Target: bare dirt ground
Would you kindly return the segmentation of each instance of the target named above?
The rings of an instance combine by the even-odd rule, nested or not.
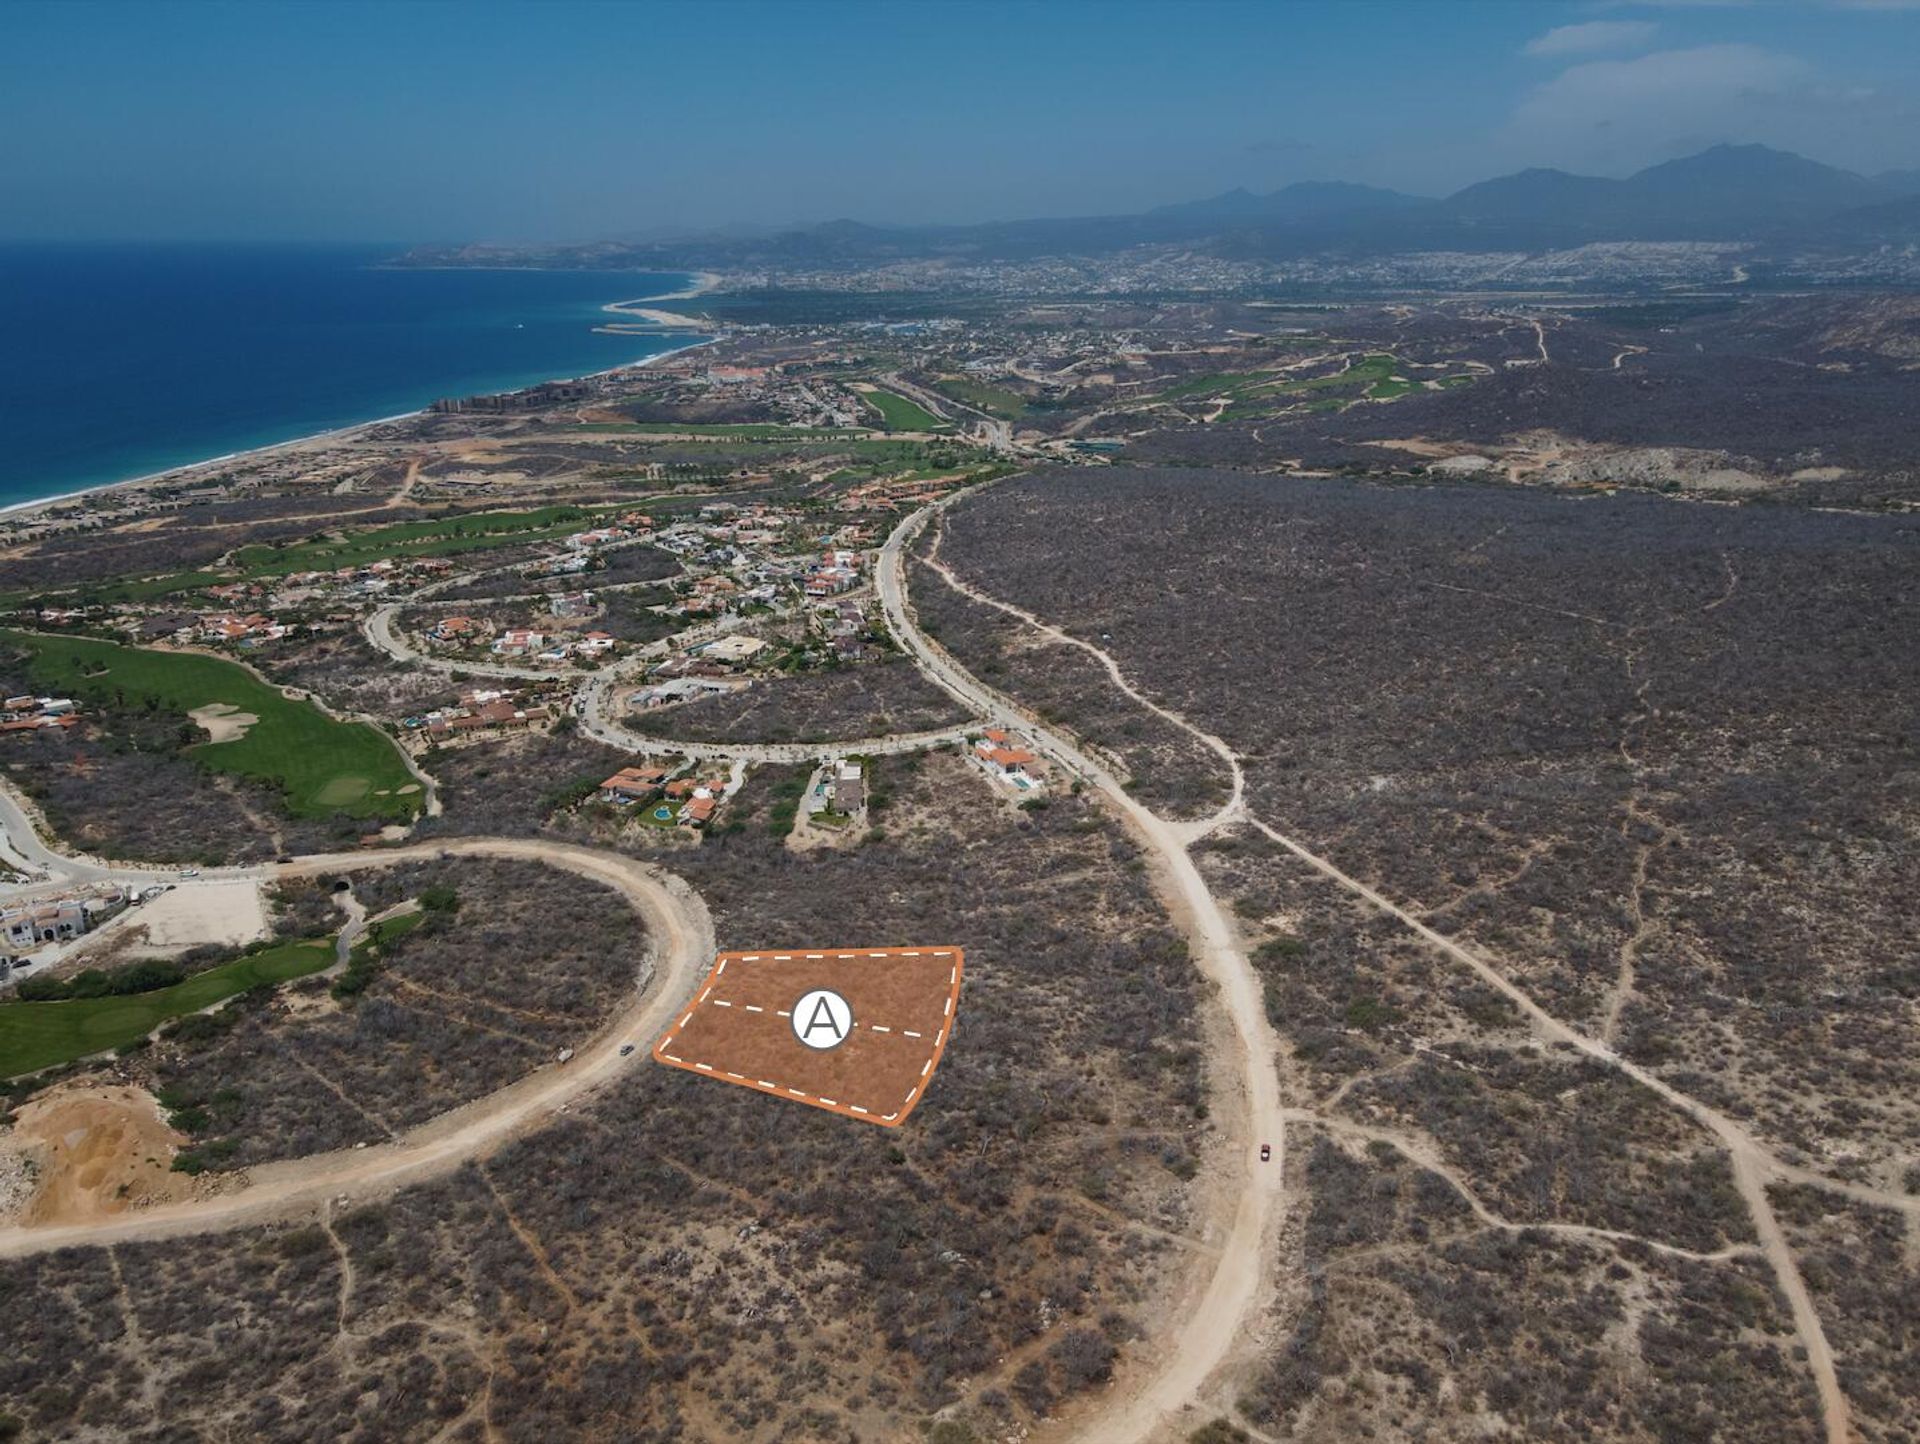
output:
[[[890,1126],[902,1124],[928,1088],[954,1025],[963,964],[959,950],[895,948],[857,951],[724,953],[688,1010],[655,1045],[654,1056],[665,1064],[790,1100]],[[818,989],[832,989],[852,1006],[851,1035],[840,1045],[816,1050],[800,1043],[790,1022],[801,999]]]
[[[143,1089],[127,1086],[86,1086],[53,1090],[29,1102],[17,1113],[10,1149],[31,1161],[36,1184],[17,1216],[27,1226],[82,1226],[154,1204],[181,1202],[195,1194],[194,1184],[184,1175],[169,1171],[180,1137],[167,1125],[157,1101]]]
[[[182,884],[130,912],[147,934],[141,953],[172,955],[186,949],[209,944],[224,947],[240,947],[268,935],[268,916],[258,883],[247,880]]]
[[[199,946],[239,948],[269,935],[269,920],[258,882],[247,879],[183,883],[145,903],[130,907],[71,947],[59,961],[64,965],[102,966],[112,962],[172,956]]]

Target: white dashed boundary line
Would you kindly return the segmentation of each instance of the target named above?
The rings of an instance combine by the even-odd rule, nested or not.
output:
[[[691,1071],[886,1126],[899,1126],[924,1094],[950,1034],[965,960],[960,949],[882,949],[838,952],[735,953],[721,955],[691,1006],[656,1044],[652,1052],[657,1061]],[[710,997],[731,961],[742,963],[882,959],[890,957],[918,959],[952,959],[940,1028],[932,1041],[932,1053],[924,1062],[919,1077],[895,1111],[882,1113],[769,1080],[750,1077],[703,1062],[690,1062],[669,1050],[680,1032],[689,1025],[697,1009],[711,1000],[716,1007],[733,1008],[734,1001]],[[923,1041],[925,1034],[915,1030],[855,1022],[873,1033]],[[743,1012],[762,1013],[768,1011],[759,1005],[741,1003]],[[774,1010],[776,1017],[791,1018],[790,1010]]]

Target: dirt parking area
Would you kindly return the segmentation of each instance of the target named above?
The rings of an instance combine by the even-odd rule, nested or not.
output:
[[[238,948],[267,935],[269,921],[259,885],[251,880],[184,883],[126,912],[127,926],[144,929],[144,942],[128,950],[131,956],[172,955],[186,949],[207,944]]]

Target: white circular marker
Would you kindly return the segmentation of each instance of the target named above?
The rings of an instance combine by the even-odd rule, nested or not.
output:
[[[821,1051],[836,1048],[848,1040],[854,1027],[852,1007],[842,995],[830,990],[818,989],[806,993],[793,1007],[790,1023],[796,1037],[804,1046]]]

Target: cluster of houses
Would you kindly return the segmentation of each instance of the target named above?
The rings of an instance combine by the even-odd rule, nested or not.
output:
[[[656,819],[695,829],[710,825],[726,795],[726,779],[704,780],[691,776],[670,777],[668,770],[652,764],[638,764],[621,769],[603,782],[598,792],[600,801],[619,808],[652,807]]]
[[[839,548],[830,548],[823,552],[818,562],[811,566],[802,582],[802,590],[806,596],[813,599],[828,598],[850,590],[859,583],[863,559],[860,552]]]
[[[565,713],[565,696],[550,697],[525,690],[477,689],[463,694],[455,705],[404,719],[404,729],[436,746],[454,739],[491,735],[546,726]]]
[[[72,699],[23,695],[6,698],[0,718],[0,732],[38,731],[42,729],[72,727],[80,721],[80,715]]]
[[[802,516],[770,504],[714,503],[702,508],[698,516],[659,531],[654,543],[679,556],[693,576],[679,585],[670,611],[688,619],[721,619],[789,605],[796,592],[817,609],[808,619],[844,660],[863,657],[870,634],[863,609],[851,598],[824,609],[860,584],[867,562],[861,547],[873,541],[869,530],[856,524],[806,538],[807,551],[780,555],[774,549],[804,525]],[[738,635],[695,644],[652,669],[649,680],[659,684],[689,678],[721,679],[738,670],[766,660],[771,648],[761,639]],[[641,705],[660,705],[685,698],[685,691],[654,686],[638,699]]]
[[[352,566],[326,571],[309,571],[286,574],[273,594],[274,605],[283,606],[327,596],[353,598],[380,597],[397,589],[403,591],[444,578],[457,568],[455,561],[442,557],[383,558],[360,566]],[[219,589],[210,589],[209,593],[219,597]],[[235,583],[244,588],[248,583]]]
[[[618,639],[603,630],[591,630],[577,634],[551,632],[529,627],[509,627],[498,631],[486,620],[463,614],[450,614],[439,618],[426,634],[428,640],[453,648],[471,648],[485,644],[494,656],[559,664],[571,659],[603,657],[617,649]],[[553,599],[551,613],[557,620],[579,615],[592,607],[592,593],[581,593]]]
[[[895,512],[914,509],[940,499],[953,490],[962,477],[956,475],[933,478],[879,478],[853,486],[838,497],[833,505],[843,511],[878,511]]]
[[[871,650],[870,643],[873,633],[866,611],[857,601],[843,598],[836,601],[815,605],[811,621],[840,661],[849,662],[862,660]]]
[[[201,616],[193,627],[184,630],[184,639],[244,646],[256,646],[265,641],[277,640],[290,634],[295,629],[264,613],[254,612],[245,615],[222,613]]]
[[[591,630],[573,637],[527,628],[507,628],[495,637],[489,648],[497,656],[527,658],[535,661],[559,664],[573,659],[602,657],[615,650],[618,640],[604,630]]]
[[[70,941],[88,933],[126,908],[133,899],[125,890],[116,887],[30,900],[0,910],[0,943],[5,953],[0,962],[10,966],[21,956],[48,945]]]
[[[806,537],[806,551],[784,551],[782,544],[814,523],[793,510],[766,503],[743,505],[722,502],[705,505],[697,515],[660,530],[653,543],[681,558],[696,577],[680,589],[679,608],[688,616],[713,616],[747,604],[775,605],[796,589],[813,598],[829,597],[858,586],[863,566],[862,547],[872,545],[872,533],[857,525],[839,527],[826,536]]]

